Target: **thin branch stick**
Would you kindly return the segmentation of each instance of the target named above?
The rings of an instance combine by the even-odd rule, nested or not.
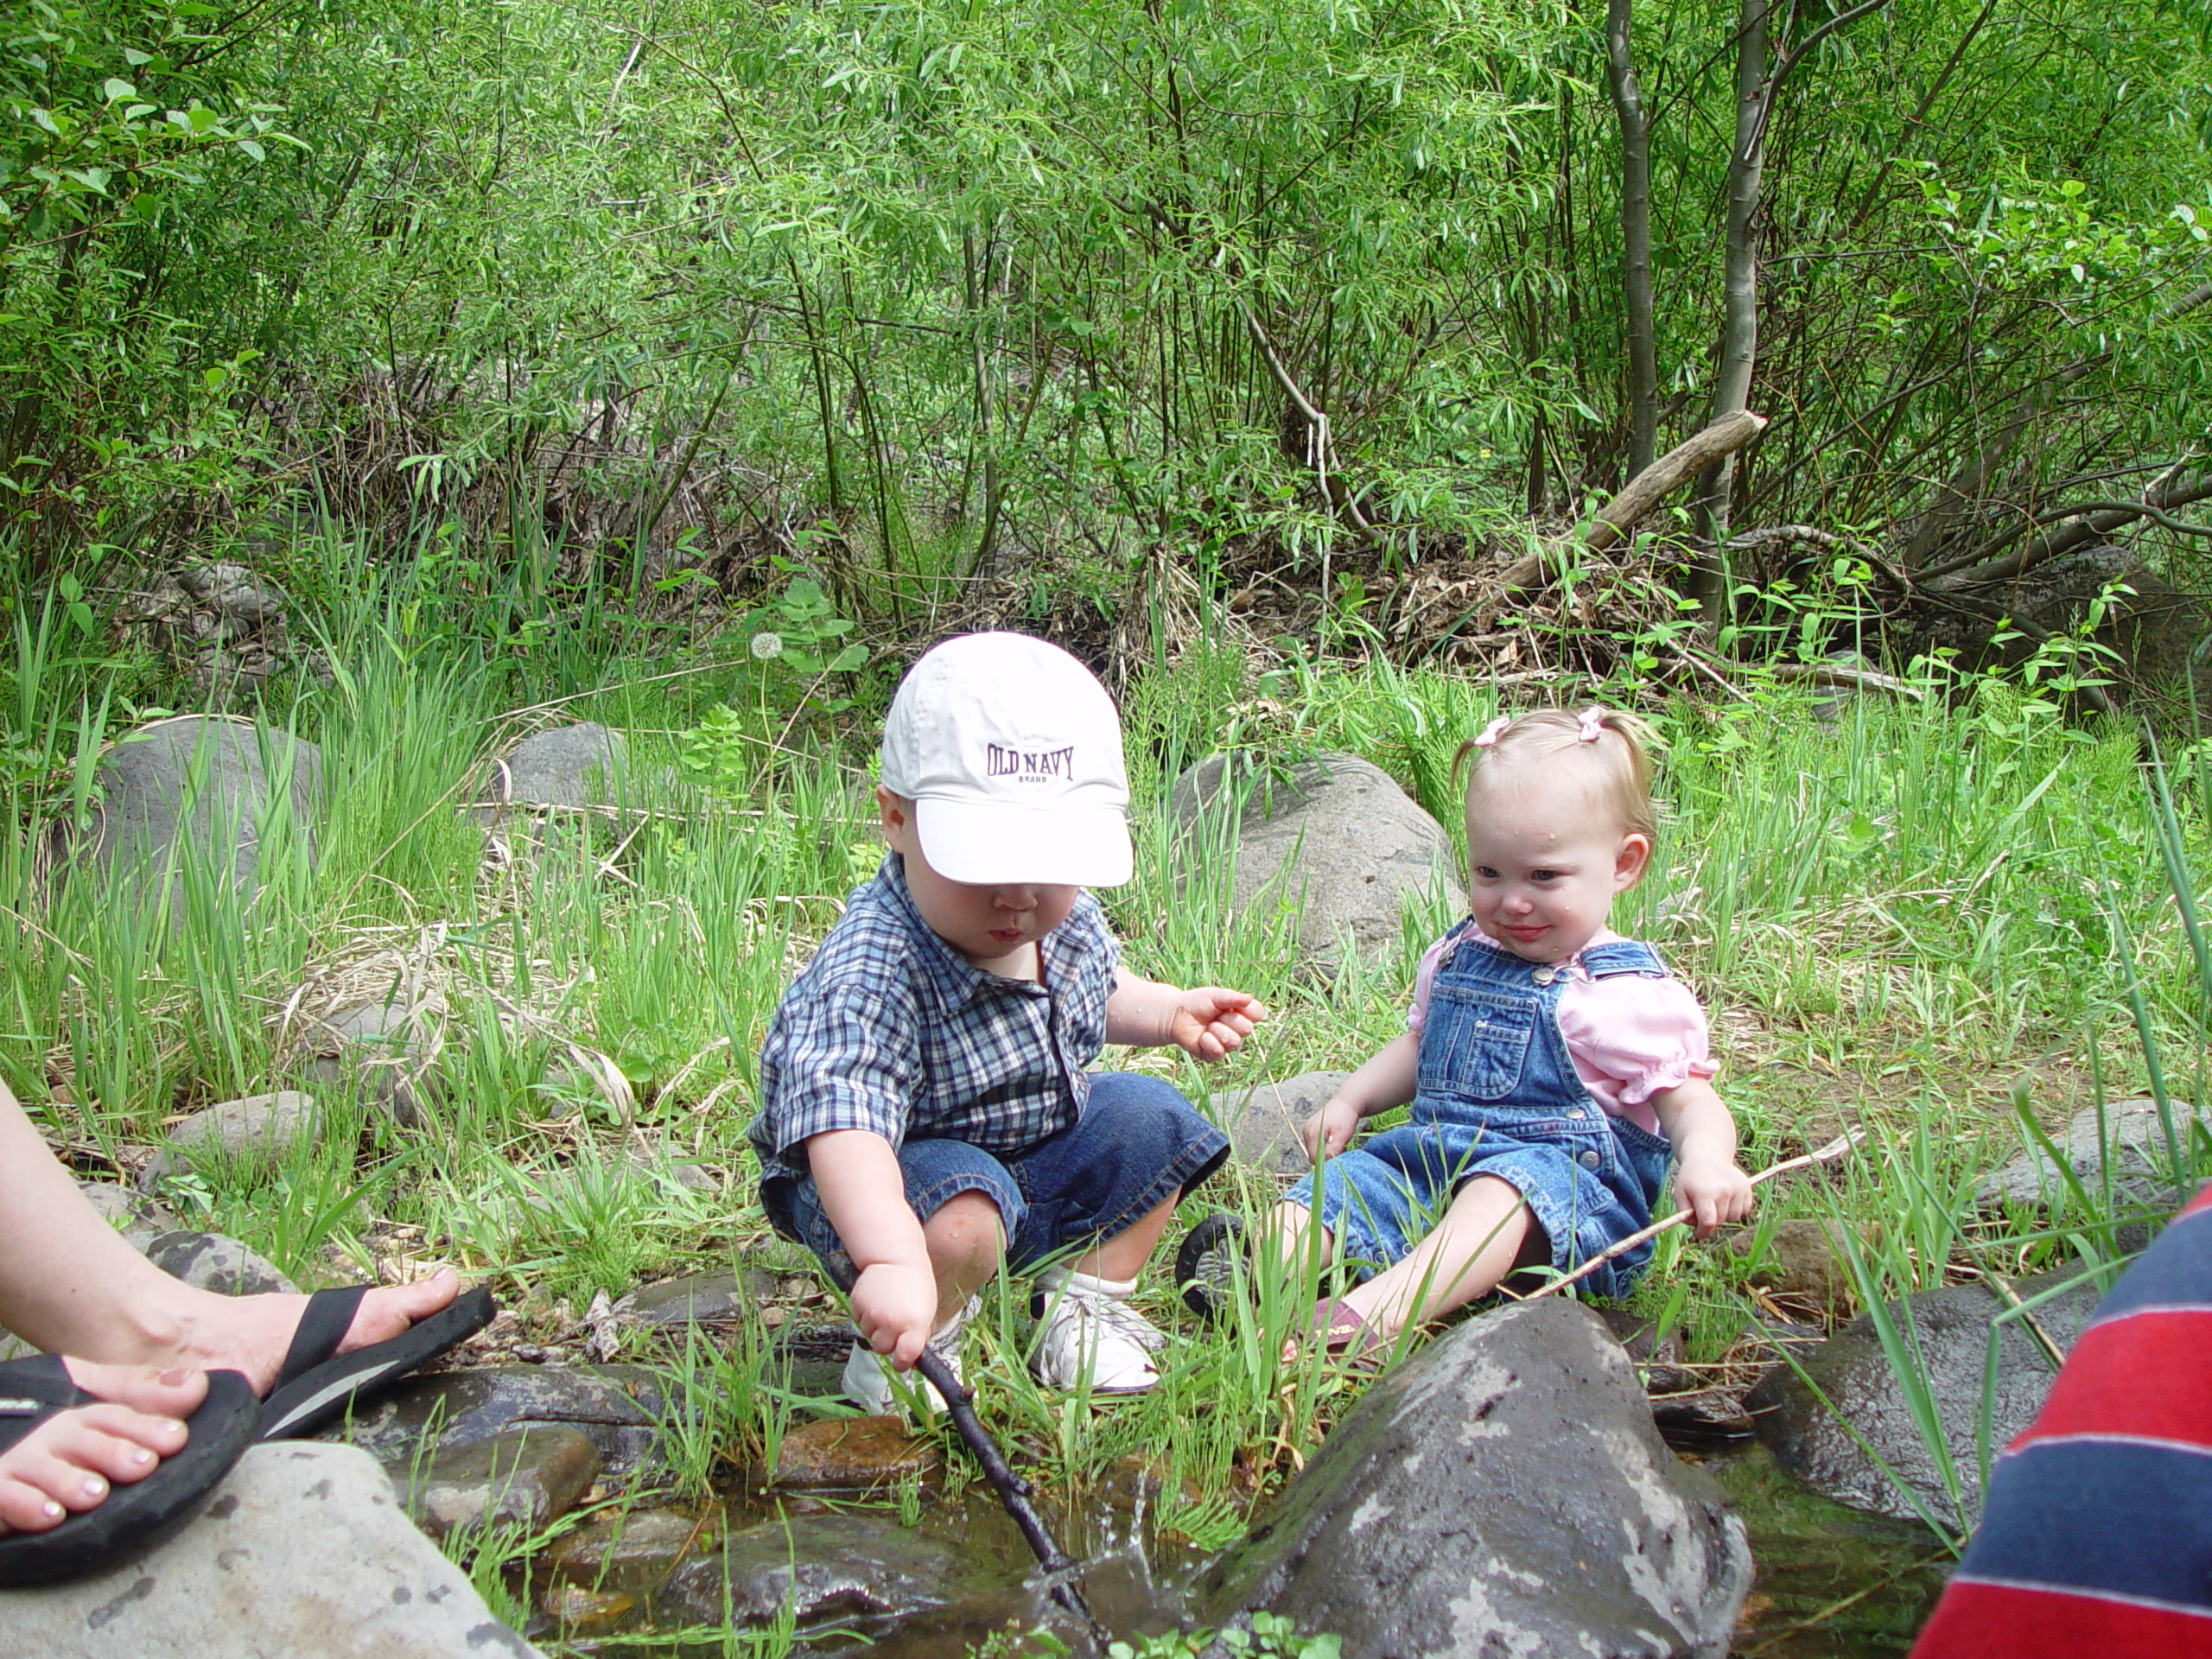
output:
[[[1276,383],[1309,424],[1309,461],[1315,469],[1325,499],[1344,512],[1359,531],[1372,539],[1377,531],[1361,510],[1355,495],[1342,481],[1340,467],[1332,477],[1333,441],[1330,418],[1310,401],[1291,376],[1256,317],[1241,297],[1236,302],[1241,317]]]
[[[1533,1300],[1564,1289],[1662,1232],[1694,1219],[1694,1211],[1685,1208],[1644,1228],[1587,1261],[1570,1273],[1541,1287],[1522,1300]],[[1754,1187],[1785,1173],[1838,1160],[1853,1149],[1868,1131],[1857,1128],[1807,1154],[1777,1163],[1749,1178]]]

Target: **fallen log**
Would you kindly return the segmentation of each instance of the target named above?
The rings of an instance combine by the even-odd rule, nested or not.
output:
[[[1623,542],[1665,496],[1719,460],[1739,450],[1768,424],[1766,418],[1745,410],[1716,421],[1661,457],[1630,480],[1612,500],[1595,516],[1581,543],[1585,550],[1600,553]],[[1558,575],[1564,546],[1528,555],[1507,568],[1502,577],[1502,588],[1508,594],[1546,587]]]

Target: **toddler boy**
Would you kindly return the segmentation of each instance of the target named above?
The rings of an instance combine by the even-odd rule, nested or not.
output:
[[[761,1109],[751,1127],[764,1208],[775,1228],[854,1275],[851,1305],[861,1335],[843,1373],[846,1393],[868,1409],[890,1409],[890,1368],[910,1370],[926,1342],[957,1370],[958,1332],[1000,1262],[1037,1277],[1045,1306],[1033,1368],[1046,1386],[1132,1394],[1152,1387],[1164,1335],[1127,1303],[1181,1195],[1219,1166],[1229,1143],[1169,1083],[1144,1075],[1085,1071],[1104,1044],[1173,1044],[1207,1061],[1236,1049],[1266,1011],[1247,994],[1213,987],[1184,991],[1128,974],[1089,887],[1116,887],[1132,874],[1119,720],[1103,687],[1071,656],[1034,638],[996,632],[957,638],[926,652],[901,683],[885,728],[877,802],[890,852],[783,997],[761,1052]]]

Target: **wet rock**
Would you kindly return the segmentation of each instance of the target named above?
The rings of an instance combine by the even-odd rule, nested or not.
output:
[[[2101,1204],[2107,1175],[2118,1200],[2130,1206],[2171,1210],[2180,1201],[2163,1171],[2171,1163],[2164,1128],[2154,1099],[2137,1098],[2107,1103],[2101,1117],[2094,1105],[2075,1114],[2053,1141],[2082,1185]],[[2070,1189],[2056,1166],[2039,1147],[2028,1144],[1980,1183],[1976,1201],[1985,1206],[2046,1207],[2071,1201]],[[2186,1157],[2193,1121],[2186,1102],[2171,1102],[2176,1134]]]
[[[642,1596],[656,1589],[678,1563],[694,1553],[718,1553],[721,1530],[715,1516],[695,1516],[668,1510],[645,1510],[600,1516],[559,1540],[545,1555],[543,1565],[556,1581],[568,1585]]]
[[[321,762],[318,747],[285,734],[213,716],[188,715],[161,721],[130,734],[100,761],[94,775],[99,791],[91,839],[79,851],[95,867],[135,884],[142,898],[150,900],[167,886],[176,914],[182,915],[182,875],[172,861],[198,859],[242,891],[258,889],[264,842],[296,848],[312,865],[314,812],[321,788]]]
[[[1222,1091],[1211,1096],[1207,1114],[1230,1134],[1235,1155],[1243,1162],[1280,1177],[1298,1177],[1308,1172],[1312,1166],[1300,1136],[1299,1126],[1319,1110],[1351,1076],[1349,1072],[1324,1071],[1303,1073],[1286,1080],[1264,1084],[1249,1090]]]
[[[64,1586],[0,1591],[0,1627],[8,1652],[54,1659],[229,1659],[246,1655],[330,1659],[537,1659],[537,1650],[495,1618],[469,1581],[405,1516],[385,1473],[365,1455],[346,1448],[289,1442],[252,1447],[189,1524],[150,1553]]]
[[[1844,1224],[1831,1218],[1792,1218],[1777,1224],[1748,1281],[1774,1295],[1789,1297],[1808,1304],[1824,1318],[1837,1318],[1848,1311],[1856,1301],[1856,1284],[1846,1253]],[[1730,1249],[1738,1255],[1748,1255],[1758,1237],[1758,1229],[1745,1229],[1730,1238]]]
[[[1672,1327],[1662,1332],[1655,1322],[1624,1307],[1606,1307],[1597,1310],[1607,1330],[1622,1346],[1631,1364],[1637,1367],[1648,1394],[1669,1393],[1690,1386],[1690,1374],[1680,1369],[1686,1355],[1679,1331]]]
[[[474,1446],[513,1429],[568,1427],[581,1432],[596,1447],[607,1474],[621,1476],[652,1464],[656,1455],[662,1402],[653,1373],[636,1366],[565,1367],[514,1365],[451,1371],[404,1380],[356,1411],[352,1420],[324,1430],[319,1438],[346,1440],[402,1469],[422,1455]]]
[[[625,1159],[645,1178],[671,1184],[688,1192],[706,1194],[719,1192],[722,1184],[713,1172],[696,1163],[672,1160],[632,1147],[626,1149]]]
[[[809,1491],[865,1489],[895,1482],[934,1468],[940,1459],[935,1442],[910,1435],[900,1418],[886,1414],[827,1419],[791,1427],[781,1439],[772,1484],[780,1489]]]
[[[1227,835],[1236,844],[1231,901],[1236,911],[1284,903],[1297,913],[1299,945],[1306,959],[1326,965],[1337,962],[1346,938],[1361,954],[1377,958],[1396,950],[1402,938],[1402,905],[1440,891],[1447,909],[1463,912],[1466,902],[1447,833],[1384,772],[1357,756],[1324,753],[1281,778],[1239,766],[1232,779],[1227,757],[1211,756],[1185,772],[1173,785],[1170,804],[1188,838]]]
[[[1783,1469],[1834,1502],[1900,1519],[1918,1518],[1915,1507],[1860,1446],[1862,1439],[1942,1523],[1963,1524],[1869,1317],[1863,1315],[1800,1358],[1813,1389],[1786,1366],[1772,1371],[1745,1397],[1760,1435]],[[1965,1497],[1966,1524],[1979,1512],[1977,1426],[1982,1408],[1991,1325],[2011,1306],[1986,1287],[1973,1284],[1918,1293],[1893,1307],[1891,1315],[1915,1344]],[[2024,1323],[2016,1318],[2001,1325],[1988,1444],[2000,1447],[2031,1421],[2050,1392],[2055,1370]],[[2036,1319],[2063,1353],[2078,1336],[2101,1294],[2094,1282],[2075,1287],[2036,1307]],[[2012,1281],[2015,1291],[2026,1302],[2075,1275],[2063,1272]]]
[[[280,1162],[291,1148],[303,1142],[311,1147],[320,1141],[320,1112],[315,1098],[302,1092],[285,1090],[224,1103],[195,1113],[174,1127],[156,1154],[140,1173],[140,1185],[147,1191],[170,1174],[189,1166],[194,1158],[219,1157],[238,1166],[267,1166]]]
[[[1711,1477],[1678,1460],[1659,1438],[1624,1351],[1586,1306],[1551,1299],[1506,1306],[1464,1323],[1370,1388],[1247,1535],[1200,1578],[1194,1598],[1205,1624],[1258,1609],[1290,1616],[1303,1629],[1338,1633],[1345,1659],[1417,1659],[1417,1656],[1634,1654],[1647,1659],[1724,1654],[1752,1576],[1744,1522]]]
[[[148,1243],[144,1254],[153,1264],[187,1283],[219,1294],[236,1296],[271,1293],[296,1294],[298,1287],[274,1265],[237,1240],[218,1234],[181,1230],[161,1233]]]
[[[839,1398],[842,1389],[842,1370],[855,1338],[849,1324],[812,1323],[786,1326],[777,1332],[770,1362],[790,1393],[808,1399]]]
[[[573,1508],[601,1471],[601,1459],[590,1439],[571,1426],[513,1429],[480,1443],[442,1452],[426,1463],[393,1473],[404,1490],[408,1512],[433,1540],[442,1541],[453,1533],[511,1522],[535,1533]]]
[[[321,1016],[313,1026],[313,1075],[327,1089],[353,1092],[382,1109],[404,1127],[418,1127],[423,1122],[422,1102],[436,1096],[436,1061],[442,1046],[447,1010],[442,1001],[434,996],[415,1001],[396,995],[340,1008]]]
[[[492,765],[481,799],[493,804],[493,812],[509,805],[588,806],[616,801],[626,767],[626,743],[622,734],[597,723],[580,722],[541,732],[524,740]]]
[[[637,1605],[637,1597],[630,1592],[594,1590],[587,1586],[556,1581],[540,1586],[537,1605],[543,1614],[559,1623],[564,1634],[571,1637],[589,1636],[607,1631],[625,1618]]]
[[[739,1322],[762,1300],[778,1295],[780,1287],[775,1276],[758,1268],[747,1268],[741,1275],[730,1272],[700,1274],[637,1288],[613,1303],[613,1313],[652,1330],[688,1325],[730,1325]]]
[[[891,1622],[949,1605],[961,1565],[950,1547],[881,1518],[832,1514],[798,1516],[729,1535],[719,1550],[691,1557],[673,1572],[653,1599],[658,1619],[744,1627],[770,1624],[789,1602],[799,1629],[845,1621]]]
[[[161,1205],[138,1191],[113,1183],[79,1180],[79,1189],[99,1213],[142,1255],[157,1235],[177,1229],[177,1219]]]

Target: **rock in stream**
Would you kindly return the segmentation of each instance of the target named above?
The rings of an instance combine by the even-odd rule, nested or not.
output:
[[[1661,1659],[1719,1659],[1752,1579],[1745,1527],[1719,1484],[1666,1448],[1626,1355],[1592,1311],[1561,1298],[1512,1305],[1468,1321],[1371,1387],[1247,1535],[1203,1575],[1194,1597],[1207,1624],[1258,1609],[1288,1615],[1303,1629],[1338,1633],[1344,1659],[1598,1656]]]
[[[1869,1315],[1862,1315],[1801,1360],[1811,1386],[1786,1366],[1769,1373],[1745,1399],[1762,1437],[1783,1470],[1835,1502],[1899,1519],[1920,1519],[1916,1505],[1869,1456],[1862,1440],[1939,1522],[1957,1527],[1963,1518]],[[2011,1306],[1994,1290],[1965,1284],[1915,1294],[1890,1315],[1916,1348],[1968,1522],[1979,1510],[1979,1439],[1992,1326]],[[2024,1319],[2005,1319],[1996,1359],[1988,1445],[1999,1449],[2033,1419],[2050,1391],[2056,1370]],[[2094,1282],[2074,1287],[2035,1307],[2035,1319],[2062,1353],[2070,1349],[2101,1294]],[[2014,1292],[2027,1304],[2077,1275],[2066,1269],[2012,1282]]]

